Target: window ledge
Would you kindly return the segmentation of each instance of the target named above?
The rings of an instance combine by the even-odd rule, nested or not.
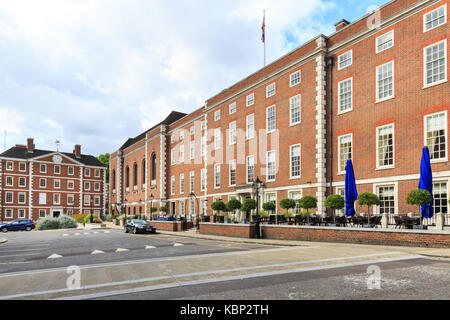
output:
[[[422,89],[426,89],[431,87],[445,83],[446,83],[449,81],[446,79],[438,81],[437,81],[433,83],[424,85],[422,88]]]
[[[376,99],[375,104],[387,101],[395,98],[395,96],[390,96],[392,97],[388,97],[381,99]]]
[[[386,166],[384,167],[378,167],[374,170],[379,171],[393,169],[395,169],[395,166]]]
[[[340,111],[337,113],[338,116],[344,114],[348,113],[353,111],[353,106],[352,108],[348,110]]]
[[[444,159],[430,160],[431,165],[432,164],[439,163],[443,163],[448,162],[448,159],[446,158]]]

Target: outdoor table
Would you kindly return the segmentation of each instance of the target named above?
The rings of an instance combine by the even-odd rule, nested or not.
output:
[[[405,221],[405,226],[409,229],[413,229],[413,226],[416,225],[420,225],[420,217],[411,217],[405,216],[407,217],[403,217],[404,223]]]

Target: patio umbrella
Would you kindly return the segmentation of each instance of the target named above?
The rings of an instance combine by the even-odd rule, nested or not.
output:
[[[420,170],[420,174],[419,189],[423,189],[429,191],[431,195],[433,195],[432,188],[432,174],[430,162],[430,158],[429,151],[428,147],[423,147],[423,149]],[[433,215],[433,205],[432,207],[433,200],[433,196],[430,203],[421,206],[421,213],[424,218],[431,218]]]
[[[357,200],[358,196],[356,188],[356,185],[352,162],[351,160],[347,160],[345,180],[345,212],[346,216],[354,216],[356,213],[354,207],[354,202]]]

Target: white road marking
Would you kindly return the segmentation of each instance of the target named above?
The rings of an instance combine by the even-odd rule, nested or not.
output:
[[[95,250],[90,254],[103,254],[106,252],[99,250]]]
[[[157,247],[155,247],[150,245],[146,245],[145,248],[146,249],[153,249]]]
[[[310,249],[318,248],[318,246],[300,247],[296,247],[293,246],[289,247],[270,249],[263,249],[248,251],[238,251],[224,252],[204,254],[198,254],[181,256],[156,258],[137,260],[126,261],[107,263],[94,264],[90,265],[80,266],[81,269],[85,270],[95,268],[99,268],[111,266],[117,266],[135,264],[142,264],[150,262],[173,261],[200,258],[204,258],[221,256],[238,255],[260,253],[274,252],[285,251],[297,250]],[[66,268],[52,268],[50,269],[45,269],[21,272],[14,272],[10,273],[0,274],[0,278],[21,275],[25,275],[38,274],[61,271],[66,271]],[[399,254],[399,252],[387,252],[386,254]]]
[[[104,231],[104,233],[110,233],[110,231]]]
[[[75,233],[75,235],[82,235],[79,233]]]
[[[184,246],[184,244],[178,243],[174,243],[173,247],[174,246]]]
[[[46,259],[53,259],[62,258],[62,256],[57,254],[53,254]]]
[[[229,276],[190,281],[184,281],[166,284],[119,290],[74,296],[54,299],[57,300],[79,300],[110,296],[120,295],[139,292],[152,291],[161,289],[201,284],[245,279],[252,278],[303,272],[363,265],[416,259],[425,257],[419,255],[371,260],[370,260],[319,266],[304,268],[289,269],[234,276]],[[108,283],[84,286],[76,290],[90,289],[129,284],[143,282],[154,281],[172,278],[179,278],[193,276],[214,274],[222,272],[232,272],[242,270],[247,270],[271,267],[269,266],[255,266],[232,269],[216,270],[184,274],[175,274],[168,276],[163,276],[151,278],[123,281],[112,283]],[[1,300],[15,298],[73,291],[73,289],[65,288],[38,292],[19,294],[0,297]],[[314,261],[332,261],[332,259],[338,259],[355,258],[369,256],[383,255],[388,253],[378,254],[336,258],[318,260],[302,261],[297,264],[311,263]],[[276,266],[281,266],[285,264],[277,264]]]
[[[69,236],[69,234],[63,234],[63,237],[65,237]]]
[[[129,251],[129,249],[119,248],[114,252],[124,252]]]

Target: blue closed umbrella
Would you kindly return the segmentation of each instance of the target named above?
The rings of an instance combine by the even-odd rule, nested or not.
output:
[[[423,147],[422,160],[421,158],[420,174],[419,189],[423,189],[429,191],[432,197],[432,201],[430,203],[421,206],[421,213],[424,218],[431,218],[433,215],[433,207],[432,202],[433,204],[432,179],[432,174],[430,162],[430,158],[429,151],[428,147]]]
[[[354,216],[356,213],[354,207],[354,203],[358,198],[358,194],[357,194],[355,178],[353,169],[352,162],[351,160],[347,160],[345,180],[345,212],[346,216]]]

